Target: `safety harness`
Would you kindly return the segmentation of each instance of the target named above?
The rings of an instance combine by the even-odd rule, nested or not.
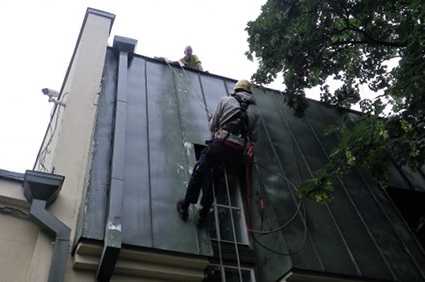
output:
[[[249,130],[249,122],[247,113],[247,109],[249,105],[249,101],[246,101],[237,95],[231,96],[236,99],[239,103],[240,107],[240,111],[233,115],[224,125],[224,126],[221,128],[229,133],[222,139],[226,140],[230,134],[230,133],[236,136],[239,136],[243,138],[245,143],[247,142]]]

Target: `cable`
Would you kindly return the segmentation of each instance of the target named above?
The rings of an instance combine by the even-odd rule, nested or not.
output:
[[[283,252],[277,251],[268,247],[262,243],[255,237],[254,233],[252,233],[252,237],[255,242],[262,247],[267,250],[271,252],[279,255],[290,256],[294,255],[298,253],[304,248],[307,235],[307,231],[306,214],[304,209],[304,218],[303,222],[304,228],[304,232],[303,239],[301,243],[299,248],[296,251],[292,252]]]
[[[38,162],[41,168],[40,170],[44,170],[46,172],[50,171],[45,167],[45,159],[47,155],[47,154],[51,152],[48,148],[50,145],[53,139],[54,134],[57,128],[59,118],[59,114],[61,107],[60,105],[55,104],[51,111],[51,120],[49,123],[48,131],[52,132],[51,133],[48,141],[40,153],[40,158]],[[52,126],[52,122],[55,112],[56,107],[59,107],[56,117],[54,125],[54,129]],[[68,92],[67,92],[63,94],[62,100],[70,93]]]
[[[257,230],[249,228],[249,232],[265,235],[273,233],[281,230],[285,228],[294,221],[296,217],[300,212],[302,206],[302,202],[301,199],[298,203],[296,210],[293,216],[284,224],[272,230],[266,231],[261,230]],[[256,165],[279,177],[286,181],[290,184],[290,186],[294,188],[294,190],[298,191],[297,187],[287,178],[282,176],[279,174],[269,169],[257,162],[251,162]],[[248,187],[250,187],[249,183],[249,179],[247,177],[247,183]],[[246,173],[250,173],[247,170]],[[249,202],[250,204],[250,199]]]
[[[52,128],[52,124],[50,121],[49,124],[48,131],[51,131],[51,133],[48,141],[44,148],[42,149],[40,154],[40,158],[38,162],[41,167],[41,169],[45,171],[46,172],[48,171],[46,167],[44,166],[45,158],[48,152],[49,153],[51,152],[47,149],[52,139],[52,136],[54,131]],[[50,119],[52,121],[54,113],[55,108],[56,106],[52,107],[52,108],[50,116],[51,116]]]
[[[298,189],[295,184],[292,183],[288,178],[283,176],[276,172],[269,169],[265,166],[255,161],[252,162],[252,163],[257,165],[263,169],[280,178],[288,182],[292,188],[298,192]]]
[[[292,217],[284,224],[272,230],[266,231],[250,229],[249,231],[253,233],[264,235],[270,234],[281,230],[285,228],[291,224],[299,213],[301,209],[302,203],[301,201],[300,201],[297,207],[296,211]]]
[[[307,226],[305,205],[302,205],[302,201],[299,200],[296,211],[292,217],[284,224],[274,229],[269,231],[257,230],[251,229],[249,226],[249,231],[251,234],[254,241],[262,247],[267,250],[276,254],[283,255],[294,255],[300,252],[304,247],[307,235]],[[298,214],[304,215],[302,219],[304,231],[303,239],[300,246],[296,251],[292,252],[280,252],[272,249],[268,247],[259,241],[255,236],[255,234],[265,235],[274,233],[283,229],[291,224],[294,220]],[[298,191],[297,187],[287,178],[269,169],[257,162],[251,162],[254,164],[277,176],[286,181],[287,181],[294,190]],[[248,175],[246,179],[247,183],[247,194],[250,195],[250,187],[249,178]],[[264,213],[262,210],[261,217],[261,225],[263,225],[263,219]],[[248,164],[246,167],[247,169],[246,174],[250,173],[248,169]],[[302,207],[303,209],[303,213],[300,213]],[[250,199],[248,199],[248,204],[250,204]]]

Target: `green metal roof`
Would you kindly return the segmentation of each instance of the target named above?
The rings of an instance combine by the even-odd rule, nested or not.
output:
[[[105,240],[105,224],[116,224],[122,235],[122,244],[139,247],[206,256],[212,256],[213,252],[207,232],[196,228],[195,224],[182,222],[175,211],[176,200],[183,196],[195,159],[194,144],[203,144],[209,137],[206,110],[212,112],[219,97],[230,94],[235,80],[215,75],[178,68],[135,54],[129,57],[128,64],[122,64],[124,54],[108,49],[99,103],[91,169],[79,239]],[[268,235],[255,234],[254,248],[257,260],[257,270],[261,281],[274,281],[292,269],[298,269],[370,279],[380,279],[392,281],[417,281],[425,279],[425,255],[382,186],[363,171],[356,169],[351,175],[335,182],[334,200],[327,206],[307,201],[290,225]],[[261,115],[260,139],[255,146],[256,162],[252,168],[252,202],[250,218],[254,229],[271,230],[286,223],[295,213],[298,205],[293,185],[311,176],[326,160],[331,148],[337,141],[336,136],[323,136],[323,129],[344,114],[356,114],[328,107],[312,100],[304,118],[296,118],[284,104],[281,92],[258,87],[253,92]],[[392,163],[392,182],[399,187],[424,192],[425,180],[422,173],[413,174]],[[260,196],[266,203],[263,211],[256,203]]]

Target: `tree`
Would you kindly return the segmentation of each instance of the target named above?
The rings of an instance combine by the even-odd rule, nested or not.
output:
[[[258,84],[269,84],[281,73],[283,77],[285,87],[284,92],[285,101],[294,111],[301,118],[308,104],[305,98],[305,91],[314,87],[319,88],[321,100],[329,104],[346,108],[358,103],[363,113],[359,118],[341,120],[330,128],[327,133],[333,132],[338,134],[340,138],[339,145],[332,150],[328,163],[311,179],[301,183],[301,196],[315,199],[320,202],[330,201],[332,189],[332,176],[341,176],[349,172],[353,166],[358,165],[370,170],[379,180],[385,181],[387,174],[385,162],[390,156],[402,166],[406,165],[413,170],[418,170],[425,162],[425,27],[424,23],[425,3],[419,0],[370,0],[269,0],[262,8],[262,12],[256,20],[249,22],[247,27],[249,48],[246,54],[249,59],[258,58],[259,66],[252,78]],[[360,90],[364,85],[377,95],[372,98],[361,98]],[[331,92],[330,81],[337,81],[341,86]],[[388,64],[392,61],[399,61],[394,68]]]

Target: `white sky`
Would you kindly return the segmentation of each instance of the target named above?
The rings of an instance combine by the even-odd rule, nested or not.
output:
[[[21,172],[32,169],[48,125],[53,104],[48,102],[48,98],[40,92],[42,88],[49,88],[59,91],[69,64],[86,11],[89,6],[116,15],[109,42],[111,46],[115,34],[138,40],[135,53],[151,57],[163,56],[169,59],[178,59],[182,57],[184,48],[188,44],[193,47],[193,53],[199,56],[206,71],[234,79],[250,78],[255,71],[257,65],[247,60],[244,54],[248,49],[246,23],[257,18],[266,0],[160,0],[150,1],[74,0],[70,1],[44,0],[15,0],[13,1],[1,1],[0,6],[2,13],[0,19],[1,37],[0,52],[2,56],[0,67],[1,81],[0,104],[0,169]],[[267,86],[276,89],[282,89],[281,84],[277,83]]]

